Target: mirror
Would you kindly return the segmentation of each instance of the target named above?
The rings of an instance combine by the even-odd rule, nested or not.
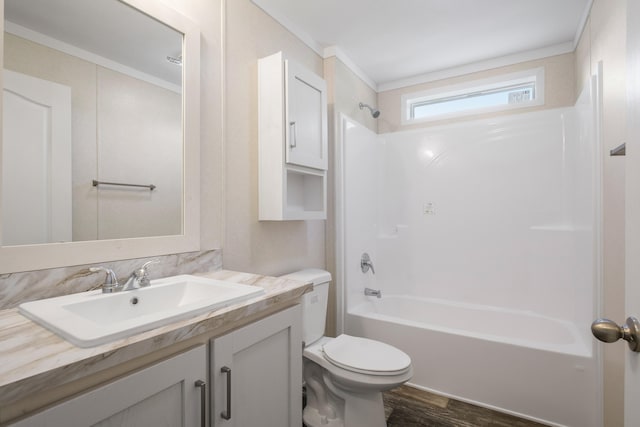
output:
[[[0,273],[93,262],[199,250],[199,31],[187,18],[154,0],[4,0],[3,99],[2,172]]]
[[[182,234],[182,33],[117,0],[5,0],[3,155],[3,246]]]

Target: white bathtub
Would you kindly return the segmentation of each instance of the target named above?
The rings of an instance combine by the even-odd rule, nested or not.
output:
[[[530,313],[430,299],[402,296],[386,295],[381,299],[373,299],[348,311],[345,317],[345,329],[347,333],[379,340],[400,348],[412,357],[415,375],[410,382],[414,386],[458,399],[555,426],[600,427],[598,385],[594,380],[597,367],[592,352],[593,346],[586,331],[579,331],[573,324]]]

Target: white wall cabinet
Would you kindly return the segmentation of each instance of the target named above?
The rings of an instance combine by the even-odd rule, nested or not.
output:
[[[328,166],[328,142],[326,81],[293,61],[285,59],[280,52],[259,60],[258,69],[259,103],[259,220],[301,220],[326,218],[326,173]]]
[[[250,426],[273,427],[300,427],[302,406],[301,396],[302,378],[302,355],[301,312],[300,305],[282,311],[211,341],[211,363],[212,405],[211,418],[213,427],[245,427]]]
[[[199,381],[206,381],[207,368],[206,347],[202,345],[193,349],[112,382],[47,409],[11,425],[17,427],[88,426],[103,427],[144,427],[167,426],[198,427],[204,425],[202,418],[207,412],[202,409],[204,391]]]

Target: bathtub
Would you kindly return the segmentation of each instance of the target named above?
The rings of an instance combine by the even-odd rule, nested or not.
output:
[[[385,295],[380,299],[372,299],[348,310],[344,319],[346,333],[382,341],[400,348],[411,356],[414,367],[414,376],[409,384],[415,387],[553,426],[599,427],[599,385],[595,383],[597,365],[593,353],[593,345],[586,331],[582,331],[570,323],[526,312],[440,300],[396,295]]]

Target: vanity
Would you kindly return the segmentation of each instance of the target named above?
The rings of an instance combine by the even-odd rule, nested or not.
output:
[[[10,72],[0,74],[3,85],[3,114],[16,114],[25,101],[29,109],[52,108],[60,119],[50,137],[58,155],[42,162],[63,161],[50,168],[20,167],[11,170],[17,175],[3,180],[0,205],[0,299],[8,309],[0,310],[0,426],[110,426],[299,426],[301,418],[302,351],[300,297],[312,287],[298,281],[220,270],[202,276],[264,288],[260,296],[102,343],[80,348],[18,312],[17,303],[89,290],[69,283],[81,276],[93,285],[101,282],[86,269],[111,263],[121,279],[132,270],[125,265],[143,257],[168,257],[152,274],[154,278],[184,273],[181,262],[165,261],[175,255],[218,251],[223,230],[217,230],[202,244],[200,208],[203,183],[212,183],[201,178],[200,98],[201,92],[201,30],[186,16],[157,0],[68,0],[60,1],[4,0],[3,67]],[[79,42],[112,40],[125,35],[106,50],[119,50],[114,58],[88,44],[76,45],[50,29],[65,29],[65,33],[85,28],[91,33],[75,37]],[[0,140],[4,170],[30,159],[9,156],[29,134]],[[28,126],[8,126],[18,120],[12,116],[3,120],[7,133],[48,127],[27,117]],[[44,100],[29,91],[41,83],[61,94],[55,100]],[[10,276],[32,271],[33,277],[56,276],[51,283],[23,282]],[[130,62],[125,56],[134,51],[153,53],[152,65]],[[26,196],[34,193],[51,202],[50,206],[25,208]],[[33,181],[48,184],[36,189],[27,186],[25,171],[45,169]],[[32,26],[31,14],[59,20],[40,28]],[[73,266],[71,276],[59,277],[58,268]],[[92,23],[77,29],[75,23],[89,22],[91,12],[95,15]],[[26,222],[27,213],[35,215],[33,224]],[[216,269],[204,264],[198,271]],[[209,88],[221,83],[206,81]],[[215,155],[223,155],[220,143]],[[223,181],[213,183],[219,191]],[[13,298],[22,292],[26,298]]]
[[[263,295],[233,305],[95,347],[81,348],[73,345],[12,309],[0,311],[0,425],[32,426],[51,425],[116,425],[229,426],[299,426],[301,415],[302,354],[300,296],[312,289],[310,285],[297,281],[222,270],[202,276],[216,279],[262,287]]]

